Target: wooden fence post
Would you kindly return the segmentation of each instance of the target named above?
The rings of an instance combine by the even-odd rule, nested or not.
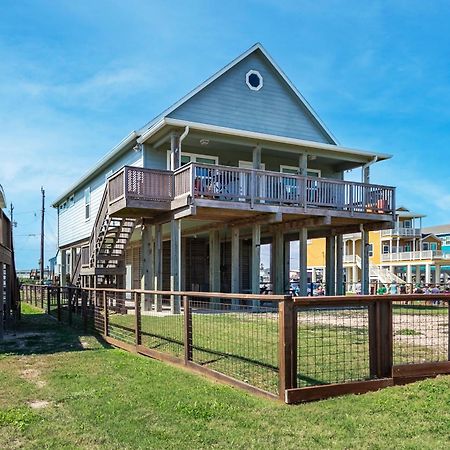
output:
[[[193,347],[192,324],[192,312],[189,297],[187,296],[183,296],[184,321],[184,356],[185,364],[192,360],[193,356]]]
[[[72,325],[72,309],[74,293],[72,287],[68,287],[67,308],[68,306],[68,324],[71,325]]]
[[[141,298],[140,294],[136,293],[134,293],[135,313],[135,341],[136,347],[141,345]]]
[[[60,321],[61,321],[61,287],[58,287],[57,292],[57,299],[56,297],[57,303],[57,320]]]
[[[297,387],[297,312],[295,308],[291,297],[286,297],[286,300],[279,302],[279,349],[278,353],[279,361],[279,396],[281,400],[285,401],[285,390]]]
[[[40,288],[40,293],[41,307],[42,311],[44,308],[44,292],[45,288],[46,287],[42,286]]]
[[[103,298],[104,316],[104,336],[108,336],[109,327],[108,320],[108,309],[107,300],[106,291],[103,291]]]
[[[392,313],[392,301],[374,301],[369,307],[369,353],[370,373],[371,377],[382,378],[392,378],[393,356],[393,336]]]
[[[81,291],[81,309],[83,325],[83,329],[86,334],[88,330],[88,324],[87,305],[87,295],[86,291],[82,290]]]
[[[51,291],[52,287],[48,286],[47,289],[47,301],[46,310],[48,315],[50,315],[50,311],[51,295]]]
[[[37,290],[36,285],[33,286],[34,296],[34,306],[37,306]]]

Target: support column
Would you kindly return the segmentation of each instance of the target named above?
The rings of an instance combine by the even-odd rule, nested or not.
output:
[[[181,270],[181,219],[173,219],[171,222],[171,265],[170,288],[173,291],[181,291],[181,276],[180,278]],[[181,305],[181,299],[179,295],[171,295],[171,314],[180,314]]]
[[[162,232],[162,228],[161,224],[155,224],[155,235],[154,268],[154,286],[155,290],[162,290],[162,275],[163,255]],[[162,312],[162,297],[159,293],[155,297],[155,308],[157,312]]]
[[[299,175],[303,176],[307,176],[307,160],[308,156],[307,153],[303,153],[299,155]]]
[[[171,136],[171,140],[170,161],[170,168],[172,171],[177,169],[180,167],[181,163],[181,155],[179,149],[179,137],[177,134],[173,133]]]
[[[153,226],[147,224],[143,221],[141,232],[141,289],[146,290],[152,290],[154,281],[154,247]],[[142,294],[141,301],[141,306],[144,311],[150,311],[152,308],[152,299],[150,294]]]
[[[421,282],[421,268],[420,264],[416,266],[415,269],[416,284],[420,284]]]
[[[260,169],[261,167],[261,147],[262,146],[258,145],[254,148],[253,147],[252,161],[252,165],[253,169]]]
[[[412,283],[412,267],[409,263],[406,267],[406,280],[407,284],[411,285]]]
[[[231,231],[231,293],[239,293],[240,289],[240,239],[239,228],[233,227]],[[232,304],[235,308],[239,303],[239,299],[233,299]]]
[[[355,292],[355,287],[359,277],[358,272],[358,268],[356,263],[353,263],[352,268],[352,291]]]
[[[366,295],[369,294],[369,285],[370,281],[369,276],[369,232],[362,230],[361,233],[361,293]]]
[[[286,292],[290,292],[290,241],[285,239],[284,244],[284,253],[283,258],[284,262],[283,273],[283,291]]]
[[[252,227],[252,278],[251,276],[252,284],[252,294],[260,294],[260,259],[261,247],[260,249],[261,241],[261,224],[254,224]],[[259,301],[255,300],[252,303],[254,307],[259,307]]]
[[[299,285],[300,296],[307,296],[308,283],[307,278],[308,274],[307,270],[308,266],[307,257],[307,228],[301,228],[299,231]],[[315,282],[315,269],[313,269],[312,276],[313,280],[311,281]]]
[[[67,254],[66,250],[62,250],[61,253],[61,268],[60,285],[62,286],[66,286],[67,265]]]
[[[336,271],[335,273],[336,265],[336,249],[335,242],[336,244],[335,236],[327,236],[326,239],[326,295],[333,296],[336,294],[335,283],[335,279]]]
[[[220,292],[220,237],[219,230],[213,230],[209,232],[209,272],[210,288],[210,292]]]
[[[343,236],[344,235],[340,234],[336,236],[336,295],[345,295],[344,280],[344,270],[343,266],[344,254],[344,245]]]
[[[314,267],[313,266],[311,275],[312,277],[312,283],[316,283],[317,281],[317,277],[316,268]]]
[[[273,234],[272,249],[272,264],[271,271],[273,287],[273,294],[284,294],[283,284],[284,258],[283,260],[284,246],[284,236],[282,230],[278,230]]]
[[[425,263],[425,282],[427,285],[431,283],[431,266],[428,262],[426,265]]]
[[[435,264],[435,279],[434,283],[439,286],[440,284],[441,270],[441,266],[439,264]]]

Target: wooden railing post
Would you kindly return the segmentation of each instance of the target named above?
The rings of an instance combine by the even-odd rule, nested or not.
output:
[[[107,298],[106,291],[103,291],[103,298],[104,318],[104,336],[108,336],[109,330],[109,326],[108,319],[109,319],[108,315],[108,311]]]
[[[41,286],[40,289],[40,300],[41,306],[40,306],[43,311],[44,307],[44,294],[45,286]]]
[[[184,321],[184,358],[185,364],[192,360],[193,356],[193,347],[192,324],[192,312],[189,297],[187,296],[183,296]]]
[[[61,287],[58,287],[57,292],[57,320],[60,321],[61,321]]]
[[[285,401],[285,390],[297,387],[297,313],[291,297],[285,297],[287,298],[279,303],[279,349],[278,353],[279,363],[279,396],[281,400]]]
[[[393,358],[393,336],[392,313],[392,301],[374,301],[369,307],[369,359],[370,373],[371,377],[382,378],[388,378],[392,377]]]
[[[134,294],[135,312],[135,341],[136,347],[141,345],[142,342],[141,337],[141,307],[140,294],[139,294],[135,292]]]

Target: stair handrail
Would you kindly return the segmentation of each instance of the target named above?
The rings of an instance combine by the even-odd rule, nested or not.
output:
[[[90,254],[91,267],[95,267],[96,259],[96,243],[98,239],[99,232],[101,228],[108,213],[108,184],[106,184],[94,224],[91,234],[89,242]]]

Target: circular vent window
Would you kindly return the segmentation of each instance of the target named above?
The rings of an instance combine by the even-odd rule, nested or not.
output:
[[[247,85],[251,90],[258,91],[263,87],[263,79],[261,75],[258,71],[254,70],[251,70],[247,72],[246,77],[246,83]]]

